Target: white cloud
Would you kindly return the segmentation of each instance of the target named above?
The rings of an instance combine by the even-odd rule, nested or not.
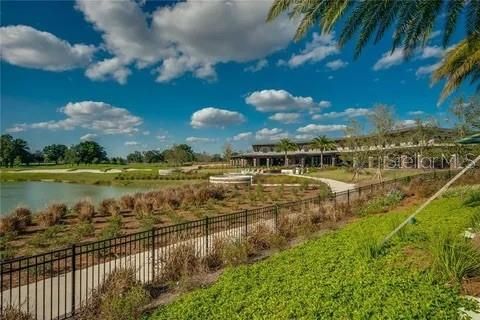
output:
[[[241,123],[245,122],[245,117],[241,114],[237,112],[221,109],[211,107],[207,107],[199,110],[193,113],[191,117],[191,123],[190,123],[193,128],[197,128],[212,127],[223,128],[229,125]]]
[[[76,44],[72,45],[50,33],[37,30],[29,26],[20,25],[0,27],[0,43],[2,48],[0,52],[1,59],[9,63],[14,65],[28,68],[39,69],[58,72],[84,66],[88,64],[91,60],[96,49],[93,45]]]
[[[155,138],[161,141],[165,141],[167,138],[167,136],[165,135],[157,135]]]
[[[328,76],[329,81],[330,80],[334,79],[334,76],[330,75],[331,76]]]
[[[424,111],[418,110],[414,111],[409,111],[408,114],[412,116],[419,116],[424,114]]]
[[[311,140],[316,136],[309,134],[298,134],[293,137],[297,140]]]
[[[423,76],[428,75],[435,71],[441,64],[441,62],[439,62],[434,64],[423,66],[418,68],[415,73],[418,79],[419,78]]]
[[[268,66],[268,60],[264,59],[260,59],[262,60],[258,60],[256,64],[249,66],[245,68],[244,67],[244,71],[251,72],[257,72],[263,69]]]
[[[444,55],[446,50],[438,46],[427,46],[423,48],[422,48],[419,54],[418,59],[438,58],[442,58]]]
[[[326,62],[326,67],[332,70],[339,70],[337,69],[345,68],[348,64],[349,63],[340,59],[336,59],[338,60],[331,61],[327,63]]]
[[[135,141],[126,141],[124,144],[127,146],[138,146],[139,144],[139,142]]]
[[[398,48],[393,51],[394,52],[389,51],[385,52],[379,60],[374,64],[373,69],[375,71],[387,69],[400,64],[404,61],[405,54],[403,49],[399,48]]]
[[[242,141],[251,139],[253,135],[252,132],[243,132],[236,135],[231,139],[234,141]]]
[[[8,133],[15,133],[22,132],[26,130],[25,125],[26,124],[18,124],[14,126],[5,130]]]
[[[311,42],[307,43],[306,47],[300,53],[292,55],[287,63],[290,68],[295,68],[300,66],[306,63],[318,62],[326,58],[331,55],[339,53],[339,49],[332,33],[328,34],[323,34],[313,33],[313,38]]]
[[[321,114],[315,115],[311,118],[314,120],[319,120],[328,118],[332,118],[349,117],[349,118],[356,117],[365,116],[371,114],[371,109],[365,108],[348,108],[343,111],[339,112],[332,112]]]
[[[435,38],[441,35],[441,31],[440,30],[436,30],[432,32],[429,37],[430,40]]]
[[[194,143],[203,143],[212,142],[216,141],[216,139],[200,137],[196,137],[192,136],[193,137],[187,137],[186,140],[187,142]]]
[[[413,127],[416,126],[417,122],[416,120],[410,119],[405,119],[407,120],[402,120],[395,123],[394,127],[398,129],[403,128]]]
[[[136,1],[99,1],[77,0],[77,7],[102,35],[105,49],[112,55],[109,59],[118,59],[118,64],[112,70],[132,67],[143,68],[160,64],[155,70],[158,74],[157,81],[166,82],[179,77],[189,71],[196,77],[206,79],[215,79],[215,64],[230,62],[246,62],[262,59],[266,56],[287,46],[293,37],[297,21],[291,20],[285,15],[271,23],[265,23],[265,15],[271,5],[271,1],[243,1],[239,0],[209,1],[185,1],[166,6],[162,5],[151,13],[144,12]],[[111,72],[99,72],[98,79],[106,78]],[[127,77],[112,76],[116,81]]]
[[[146,130],[141,133],[146,136],[150,135],[150,131]]]
[[[255,135],[256,140],[269,141],[276,141],[288,137],[288,133],[283,131],[282,129],[276,128],[270,129],[266,128],[265,128],[258,130]]]
[[[83,141],[89,141],[94,140],[97,136],[98,135],[93,133],[90,133],[86,134],[80,137],[80,140]]]
[[[298,113],[276,113],[269,117],[270,120],[272,120],[288,124],[288,123],[292,123],[297,122],[300,117],[300,114]]]
[[[303,127],[298,128],[297,131],[304,134],[310,134],[314,135],[317,134],[322,134],[328,132],[340,131],[345,129],[347,125],[340,125],[336,124],[330,125],[324,125],[310,124]]]
[[[86,101],[69,103],[58,110],[67,117],[57,121],[53,120],[28,124],[24,123],[15,125],[13,128],[26,130],[29,129],[68,130],[72,130],[76,128],[82,128],[94,130],[107,134],[131,134],[139,131],[138,127],[143,123],[142,118],[133,115],[126,109],[113,106],[104,102]]]
[[[245,100],[246,103],[254,106],[257,111],[264,112],[296,111],[301,110],[306,110],[318,107],[323,108],[330,106],[330,101],[321,101],[318,103],[314,102],[313,98],[311,97],[294,96],[286,90],[280,90],[270,89],[266,90],[256,91],[247,96]]]
[[[123,65],[121,61],[117,58],[110,58],[96,63],[89,66],[86,71],[85,75],[92,80],[103,81],[114,79],[120,84],[125,84],[129,75],[131,74],[131,71]]]

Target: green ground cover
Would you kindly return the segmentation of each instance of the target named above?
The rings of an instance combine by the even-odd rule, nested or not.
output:
[[[344,168],[336,168],[334,169],[328,168],[324,169],[314,169],[309,171],[308,175],[312,176],[337,180],[345,182],[351,182],[354,175],[352,171]],[[394,169],[390,170],[383,170],[383,177],[385,180],[389,180],[406,176],[410,176],[425,173],[425,171],[417,169]],[[375,178],[376,169],[364,169],[360,174],[356,182],[362,184],[372,183],[377,182]]]
[[[379,215],[369,215],[341,229],[311,240],[295,248],[276,254],[265,261],[250,265],[228,269],[213,286],[186,294],[175,302],[161,308],[151,316],[149,320],[173,319],[460,319],[459,308],[470,304],[460,296],[460,284],[446,280],[433,271],[432,264],[435,244],[440,235],[448,233],[457,238],[471,224],[475,211],[479,215],[479,207],[470,205],[463,194],[450,192],[450,196],[437,200],[418,216],[417,221],[395,236],[385,250],[378,250],[377,242],[381,239],[416,208],[411,207]]]

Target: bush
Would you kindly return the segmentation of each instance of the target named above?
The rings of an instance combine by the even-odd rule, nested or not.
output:
[[[266,225],[261,224],[257,226],[256,226],[254,230],[248,235],[247,240],[248,243],[251,248],[255,251],[261,251],[266,250],[271,248],[271,238],[273,233],[272,232]]]
[[[471,191],[466,198],[463,203],[463,205],[470,207],[475,207],[480,206],[480,190],[474,190],[476,191]]]
[[[160,281],[165,282],[175,282],[181,279],[192,275],[201,271],[201,260],[197,253],[193,244],[187,243],[178,243],[173,249],[164,262],[163,267],[161,271],[160,277]]]
[[[225,265],[230,266],[236,266],[248,262],[249,257],[252,255],[253,251],[249,243],[244,241],[238,240],[226,242],[222,253],[222,259]]]
[[[79,320],[95,320],[99,319],[106,320],[135,320],[141,318],[143,307],[149,302],[151,298],[149,294],[143,287],[140,282],[136,280],[135,271],[128,269],[118,269],[109,275],[101,286],[93,291],[87,302],[79,311],[77,316]]]
[[[46,208],[46,212],[50,213],[55,221],[59,222],[59,221],[65,217],[68,211],[68,209],[66,205],[62,203],[52,203]]]
[[[41,211],[36,217],[38,224],[43,227],[49,227],[54,226],[58,222],[55,217],[54,215],[47,211]]]
[[[22,207],[18,207],[13,211],[13,215],[17,220],[17,228],[21,231],[23,231],[27,226],[31,225],[32,221],[32,213],[28,208]]]
[[[219,269],[223,264],[223,253],[225,245],[225,240],[219,239],[215,239],[212,244],[209,248],[208,253],[203,257],[202,258],[202,263],[205,267],[207,270],[212,271]]]
[[[1,312],[2,318],[0,319],[7,320],[34,320],[34,318],[32,315],[28,314],[22,310],[19,309],[21,308],[11,306],[7,306],[6,308],[5,306]]]
[[[456,237],[450,234],[443,234],[435,241],[432,247],[433,261],[432,269],[434,273],[443,279],[454,282],[459,282],[467,278],[475,277],[480,275],[480,254],[472,245],[470,241],[460,237]]]
[[[11,233],[16,233],[20,231],[18,228],[18,220],[15,216],[11,215],[7,215],[0,218],[0,235],[5,235]]]
[[[108,223],[106,227],[102,230],[99,236],[100,240],[105,240],[115,238],[121,235],[122,234],[121,230],[122,226],[122,220],[121,216],[112,216],[108,221]]]
[[[358,209],[357,213],[361,216],[365,216],[369,214],[373,214],[382,212],[386,212],[396,205],[399,204],[404,197],[404,193],[398,190],[393,190],[384,196],[380,196],[368,201]]]
[[[93,204],[88,200],[85,199],[78,202],[74,205],[73,210],[77,215],[80,221],[91,221],[93,218],[95,214],[95,209]]]
[[[108,216],[118,216],[120,213],[120,208],[116,200],[114,199],[106,199],[101,202],[100,203],[98,207],[98,211],[101,215]]]
[[[133,196],[129,195],[125,195],[121,197],[119,201],[120,207],[123,210],[133,210],[135,205],[135,199]]]

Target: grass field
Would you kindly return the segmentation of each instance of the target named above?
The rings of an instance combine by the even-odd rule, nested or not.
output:
[[[316,177],[327,178],[351,183],[353,178],[353,172],[344,168],[337,168],[333,169],[327,168],[325,169],[320,169],[314,170],[309,172],[308,175]],[[383,170],[383,178],[387,180],[425,173],[425,171],[417,169],[398,169],[394,170]],[[361,184],[367,184],[377,182],[379,182],[375,179],[376,169],[364,169],[360,174],[356,183]]]
[[[228,269],[213,286],[186,294],[174,303],[164,306],[151,316],[149,320],[174,319],[460,319],[459,308],[470,304],[459,295],[461,288],[459,284],[445,279],[433,271],[432,266],[434,260],[433,249],[439,236],[447,233],[457,237],[471,224],[471,219],[480,208],[466,205],[462,196],[454,195],[436,201],[418,216],[417,220],[396,236],[384,250],[379,250],[378,242],[415,208],[409,207],[386,214],[367,216],[343,228],[307,242],[293,249],[278,253],[266,260],[255,264]]]

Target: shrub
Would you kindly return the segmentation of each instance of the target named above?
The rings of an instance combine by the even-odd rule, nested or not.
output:
[[[152,200],[152,198],[148,198],[144,196],[140,197],[135,200],[134,210],[135,216],[136,214],[137,219],[141,219],[144,216],[152,214],[154,210],[154,203]]]
[[[3,308],[1,312],[2,318],[0,319],[7,320],[34,320],[33,316],[20,309],[20,308],[9,305],[9,306]]]
[[[95,229],[91,222],[83,221],[76,225],[74,230],[73,231],[73,238],[74,238],[76,242],[78,242],[82,240],[86,237],[94,235]]]
[[[161,282],[174,282],[179,280],[182,278],[190,276],[196,273],[201,271],[201,260],[197,253],[193,244],[187,243],[180,243],[174,246],[172,251],[165,260],[161,271],[160,278]]]
[[[32,221],[32,213],[28,208],[22,207],[18,207],[13,211],[13,215],[17,220],[17,228],[23,231],[27,226],[31,225]]]
[[[472,245],[468,240],[448,234],[443,234],[435,241],[432,247],[433,260],[432,269],[435,274],[444,279],[454,282],[459,282],[466,278],[474,277],[480,275],[480,254]]]
[[[224,262],[227,266],[236,266],[248,262],[249,255],[251,256],[253,252],[251,247],[248,242],[243,241],[239,240],[231,241],[225,243],[222,254],[222,258]]]
[[[150,295],[136,279],[135,271],[128,269],[118,269],[109,275],[101,286],[93,291],[87,302],[79,311],[77,316],[79,320],[94,320],[98,319],[107,320],[134,320],[142,318],[142,309],[151,299]]]
[[[125,195],[120,198],[119,203],[122,210],[133,210],[135,205],[135,199],[133,196],[129,195]]]
[[[368,259],[373,259],[377,258],[381,256],[386,253],[386,249],[385,245],[376,239],[372,237],[367,237],[367,238],[361,241],[360,247],[360,251],[363,256]]]
[[[68,209],[66,205],[62,203],[52,203],[46,208],[46,212],[50,213],[55,221],[58,222],[65,217],[68,211]]]
[[[49,212],[45,210],[39,213],[36,218],[39,225],[43,227],[49,227],[54,226],[58,222],[55,216],[53,215]]]
[[[394,206],[398,204],[403,199],[405,195],[401,191],[397,190],[392,190],[387,195],[378,197],[368,201],[358,209],[357,213],[361,216],[365,216],[369,214],[384,212],[388,211],[390,209]]]
[[[77,215],[80,221],[91,221],[93,218],[95,214],[95,209],[93,204],[88,200],[85,199],[78,202],[74,205],[73,210]]]
[[[286,216],[282,216],[278,218],[277,225],[277,233],[281,236],[288,240],[294,238],[297,234],[292,217]]]
[[[480,190],[474,190],[476,191],[471,191],[466,198],[463,203],[463,205],[470,207],[475,207],[480,206]]]
[[[225,240],[219,239],[215,239],[212,244],[209,248],[208,253],[203,257],[202,258],[202,263],[205,267],[208,270],[213,271],[219,269],[223,264],[223,253],[225,245]]]
[[[120,214],[120,208],[116,200],[109,198],[111,199],[106,199],[100,202],[99,206],[98,207],[98,211],[101,215],[108,216],[108,215],[112,216],[116,216]]]
[[[5,235],[9,233],[15,233],[19,231],[18,228],[18,220],[15,216],[11,215],[7,215],[0,218],[0,235]]]
[[[122,224],[122,220],[121,216],[112,216],[108,221],[107,225],[101,232],[99,236],[101,240],[111,239],[119,236],[123,233],[121,232]]]
[[[262,224],[261,224],[257,226],[256,226],[254,230],[248,235],[247,240],[247,241],[251,248],[255,251],[259,251],[266,250],[271,248],[271,240],[272,232],[266,225]]]

